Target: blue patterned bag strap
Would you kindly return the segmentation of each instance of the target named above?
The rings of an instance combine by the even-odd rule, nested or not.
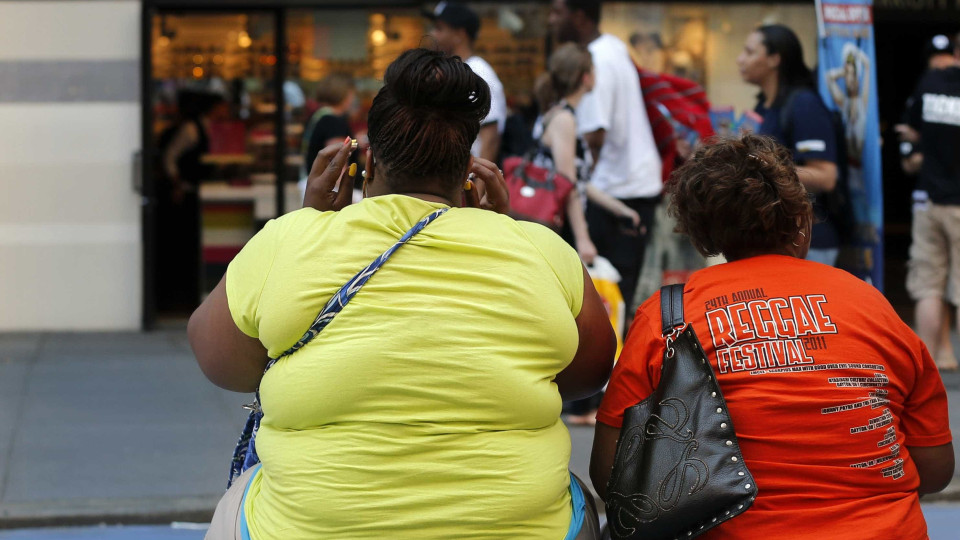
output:
[[[276,358],[270,359],[265,366],[264,374],[280,359],[296,352],[316,337],[350,301],[369,280],[390,258],[395,252],[437,218],[447,212],[450,208],[443,208],[433,212],[421,220],[386,251],[342,286],[338,292],[329,300],[305,334],[291,347]],[[250,413],[234,453],[227,488],[231,486],[235,479],[245,471],[260,462],[255,447],[255,439],[263,415],[258,389],[253,403],[244,406]]]

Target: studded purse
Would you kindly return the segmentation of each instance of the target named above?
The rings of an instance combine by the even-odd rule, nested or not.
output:
[[[693,329],[683,318],[683,284],[663,287],[661,291],[662,334],[666,345],[659,385],[649,397],[626,410],[607,492],[606,506],[610,532],[614,539],[649,540],[693,538],[747,510],[755,500],[757,487],[740,451],[733,424],[713,370]]]

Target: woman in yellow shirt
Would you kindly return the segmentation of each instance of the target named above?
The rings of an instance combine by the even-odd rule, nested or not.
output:
[[[264,415],[255,442],[261,464],[243,474],[222,502],[208,538],[295,539],[337,538],[530,538],[556,540],[591,537],[597,525],[584,516],[583,489],[569,476],[570,436],[560,420],[561,401],[593,394],[606,382],[616,343],[603,306],[575,251],[545,227],[507,218],[508,203],[502,175],[491,162],[470,156],[470,147],[489,108],[489,89],[459,58],[419,48],[405,53],[390,66],[369,114],[370,170],[365,182],[366,199],[351,207],[332,187],[342,177],[339,194],[350,193],[353,176],[345,172],[350,143],[324,150],[313,165],[304,208],[267,223],[230,265],[224,278],[190,320],[189,339],[204,373],[218,386],[245,393],[258,389]],[[331,296],[421,220],[436,211],[448,210],[400,247],[317,337],[292,354],[282,354],[300,340]],[[279,359],[264,376],[267,357]]]

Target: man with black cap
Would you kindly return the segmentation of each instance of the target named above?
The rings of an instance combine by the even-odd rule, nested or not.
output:
[[[434,24],[431,34],[440,49],[448,54],[460,57],[478,75],[489,85],[491,97],[491,105],[489,114],[484,120],[479,134],[471,149],[472,155],[496,162],[499,150],[501,136],[505,127],[507,115],[506,100],[503,85],[493,69],[485,60],[474,54],[473,49],[480,26],[480,20],[476,13],[466,6],[457,2],[440,2],[432,13],[425,14]]]
[[[946,313],[944,301],[960,306],[960,154],[957,150],[960,146],[960,44],[944,35],[937,35],[928,43],[929,67],[907,105],[905,125],[896,126],[903,142],[905,168],[919,168],[919,177],[914,197],[912,239],[906,288],[916,303],[917,334],[923,339],[940,369],[956,370],[959,365],[948,347],[942,347],[941,333]],[[909,156],[915,150],[918,154]]]

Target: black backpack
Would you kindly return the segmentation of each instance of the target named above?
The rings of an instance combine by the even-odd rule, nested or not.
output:
[[[830,117],[836,141],[836,162],[838,174],[836,186],[832,191],[823,194],[824,208],[828,218],[836,227],[841,245],[852,244],[855,227],[854,218],[849,188],[849,164],[846,140],[845,126],[842,115],[839,111],[829,109],[824,105]],[[788,148],[792,149],[795,143],[792,136],[792,109],[797,95],[806,88],[796,88],[789,91],[780,110],[780,127],[789,143]]]

